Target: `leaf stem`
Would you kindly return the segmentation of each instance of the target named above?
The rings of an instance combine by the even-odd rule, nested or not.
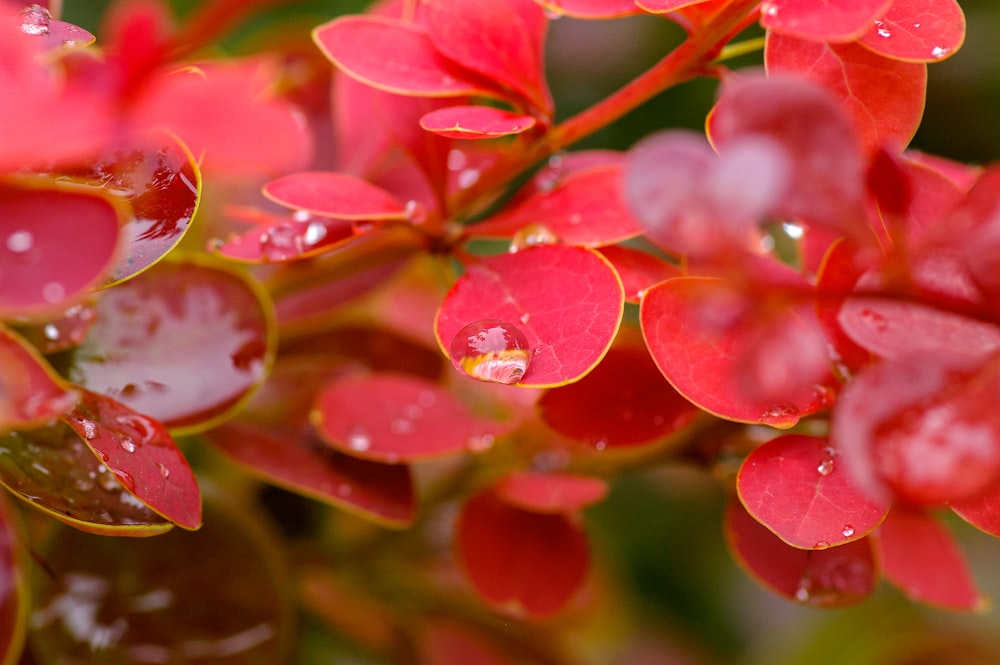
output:
[[[719,55],[714,62],[717,63],[759,51],[763,49],[766,41],[764,37],[760,37],[726,45],[721,51]]]

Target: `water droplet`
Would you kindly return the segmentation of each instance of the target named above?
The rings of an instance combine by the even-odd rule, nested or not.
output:
[[[765,422],[775,420],[784,421],[788,419],[796,417],[799,413],[798,409],[795,405],[787,403],[780,403],[773,406],[762,414],[760,419]]]
[[[820,540],[814,545],[814,549],[818,550],[822,550],[826,549],[830,547],[830,543],[824,540]]]
[[[774,17],[778,15],[779,9],[776,5],[771,2],[766,2],[761,5],[760,11],[764,15],[770,17]]]
[[[456,334],[450,346],[450,354],[453,365],[468,376],[482,381],[512,384],[519,382],[527,370],[531,355],[527,339],[522,331],[513,325],[499,320],[481,320],[468,324]]]
[[[135,481],[131,474],[124,471],[118,470],[114,474],[117,481],[130,492],[135,492]]]
[[[21,11],[21,23],[20,27],[22,32],[29,35],[43,35],[48,34],[51,20],[51,15],[47,9],[36,4],[32,4]]]
[[[86,419],[82,419],[77,422],[83,427],[84,431],[84,437],[88,440],[93,440],[97,435],[97,428],[96,424],[92,421]]]
[[[134,453],[137,448],[136,443],[130,438],[127,437],[120,440],[119,444],[122,449],[129,453]]]
[[[45,338],[51,341],[55,341],[59,339],[61,335],[58,326],[52,323],[44,325],[43,334]]]
[[[371,440],[368,432],[363,426],[356,426],[348,433],[347,442],[349,449],[357,451],[367,451],[371,446]]]
[[[598,451],[604,451],[608,445],[608,441],[604,439],[600,439],[594,443],[594,448]]]
[[[286,260],[300,255],[304,251],[303,239],[298,224],[286,223],[272,226],[261,234],[259,239],[260,243],[261,253],[265,258],[272,260]]]
[[[495,436],[488,433],[486,434],[471,436],[466,443],[468,451],[477,452],[483,452],[490,449],[495,442]]]
[[[948,55],[951,51],[951,49],[938,46],[934,46],[931,51],[931,56],[934,58],[939,59],[943,58]]]
[[[849,525],[844,525],[842,532],[843,537],[848,538],[854,535],[855,531],[854,526],[847,524]]]
[[[887,26],[884,20],[879,19],[874,21],[876,32],[880,37],[884,38],[888,38],[892,36],[892,32]]]
[[[6,245],[11,252],[18,253],[23,253],[29,251],[32,247],[34,243],[34,238],[31,232],[24,230],[20,230],[11,233],[7,238]]]
[[[815,399],[818,404],[823,407],[828,407],[833,405],[836,400],[836,391],[832,388],[828,386],[818,384],[814,386],[815,395]]]
[[[161,462],[157,462],[157,467],[161,477],[165,480],[169,479],[171,473],[169,468]]]
[[[147,417],[140,414],[124,414],[116,417],[117,423],[128,430],[138,438],[140,444],[145,444],[152,443],[156,437],[156,425]]]
[[[327,235],[327,227],[321,222],[314,221],[306,224],[305,230],[302,236],[303,249],[313,247],[321,242]]]
[[[457,179],[457,184],[460,189],[466,189],[473,186],[479,179],[481,175],[479,169],[469,168],[459,172]]]
[[[821,461],[817,467],[817,472],[823,476],[827,476],[831,474],[834,470],[835,465],[834,460],[828,458]]]
[[[529,323],[530,319],[531,318],[529,313],[525,312],[526,313],[522,313],[519,317],[519,321],[523,324],[525,325]]]
[[[561,241],[559,237],[545,225],[539,224],[528,224],[520,229],[512,238],[509,248],[509,253],[515,253],[537,245],[555,244]]]
[[[427,221],[428,213],[425,207],[415,200],[409,200],[406,204],[404,212],[408,221],[415,225],[419,225]]]

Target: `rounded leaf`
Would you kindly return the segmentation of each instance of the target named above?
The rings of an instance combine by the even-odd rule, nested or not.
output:
[[[838,42],[851,40],[863,34],[877,17],[893,4],[893,0],[843,0],[817,3],[810,0],[766,0],[760,7],[762,26],[770,31],[788,34],[818,42]]]
[[[392,194],[357,177],[333,172],[314,171],[291,174],[270,182],[262,188],[265,196],[279,204],[320,216],[351,220],[386,220],[390,219],[405,220],[409,213],[405,204],[401,202]]]
[[[855,488],[848,474],[838,466],[837,452],[824,438],[796,435],[787,435],[772,440],[755,449],[743,462],[737,478],[737,489],[741,501],[751,515],[791,546],[804,549],[824,549],[860,539],[868,534],[882,521],[888,510],[887,504],[874,501]]]
[[[440,347],[447,351],[456,335],[468,324],[484,320],[504,321],[518,328],[525,337],[531,350],[530,362],[518,386],[546,387],[560,385],[580,379],[597,365],[610,346],[618,330],[623,313],[624,295],[621,283],[614,270],[600,254],[584,248],[555,245],[538,245],[518,252],[484,258],[467,266],[467,271],[452,287],[441,306],[435,321],[435,333]]]
[[[107,395],[171,428],[187,432],[208,427],[241,404],[264,379],[272,360],[274,339],[270,309],[260,289],[243,275],[196,260],[164,262],[137,278],[105,291],[97,304],[97,318],[85,342],[73,352],[69,373],[72,380],[92,391]]]
[[[446,138],[457,139],[487,139],[520,134],[535,126],[536,122],[534,117],[515,113],[498,108],[482,106],[458,106],[439,109],[426,114],[420,118],[420,127]]]
[[[956,0],[894,0],[881,17],[875,19],[874,24],[858,41],[864,46],[887,57],[912,62],[934,62],[942,60],[954,54],[964,42],[966,25],[964,13]]]

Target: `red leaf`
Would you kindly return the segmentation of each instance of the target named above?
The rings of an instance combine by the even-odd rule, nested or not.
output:
[[[421,0],[430,39],[440,53],[470,70],[487,78],[502,89],[511,91],[529,103],[529,111],[546,119],[551,116],[553,103],[545,82],[543,53],[547,21],[542,9],[531,0],[493,0],[489,2],[468,3],[461,0]]]
[[[493,107],[479,106],[455,106],[442,108],[426,114],[420,118],[420,126],[427,130],[447,138],[458,139],[487,139],[518,134],[535,127],[536,121],[534,117],[515,113]]]
[[[645,349],[640,347],[614,347],[593,371],[577,383],[548,390],[538,402],[539,413],[546,424],[561,433],[593,446],[599,450],[650,443],[675,433],[693,422],[700,410],[683,397],[665,380]]]
[[[307,166],[312,156],[311,138],[306,124],[297,110],[265,88],[265,84],[280,77],[274,64],[259,58],[231,62],[211,62],[150,77],[132,108],[132,114],[140,126],[165,126],[176,132],[199,160],[200,166],[215,178],[244,178],[265,177],[298,170]],[[246,140],[250,136],[267,137],[267,140]]]
[[[968,610],[985,610],[987,602],[979,592],[969,572],[965,561],[953,538],[941,524],[923,512],[898,508],[892,510],[878,531],[875,542],[885,577],[913,600],[951,609]]]
[[[964,500],[952,502],[951,506],[955,513],[968,523],[985,532],[996,537],[1000,537],[1000,486],[993,485],[985,492]]]
[[[832,44],[802,40],[770,32],[765,48],[765,63],[770,73],[791,72],[801,74],[832,92],[849,115],[863,145],[870,149],[882,144],[901,151],[914,135],[922,117],[927,83],[926,65],[886,58],[854,43]]]
[[[838,468],[837,451],[830,446],[825,438],[796,435],[787,435],[772,440],[755,449],[744,461],[737,478],[737,488],[740,499],[750,514],[792,547],[807,549],[825,549],[865,537],[881,522],[888,510],[888,505],[874,502],[855,488],[846,472]]]
[[[264,194],[273,201],[291,208],[322,216],[350,220],[407,219],[407,206],[390,193],[359,178],[332,172],[304,172],[285,176],[270,182],[263,189]]]
[[[643,12],[636,4],[636,0],[535,0],[549,12],[556,15],[564,15],[581,19],[598,19],[617,18]]]
[[[198,529],[201,525],[201,493],[190,467],[165,428],[159,423],[103,395],[84,391],[82,401],[63,418],[99,457],[127,492],[160,515],[186,529]]]
[[[447,351],[456,335],[470,323],[487,319],[505,322],[522,332],[531,350],[530,361],[520,381],[521,386],[545,387],[565,384],[579,379],[593,369],[608,350],[620,325],[624,303],[624,296],[619,278],[603,257],[589,249],[559,245],[540,245],[515,253],[488,257],[467,266],[467,271],[455,284],[444,299],[435,321],[435,333],[440,347]]]
[[[342,71],[366,85],[397,94],[424,96],[470,96],[503,97],[494,84],[442,55],[425,30],[400,20],[382,16],[345,16],[317,27],[312,34],[322,52]]]
[[[875,19],[874,26],[859,38],[859,43],[870,49],[887,57],[912,62],[935,62],[947,58],[959,49],[964,41],[966,24],[963,12],[956,0],[893,0],[892,4],[880,17]]]
[[[709,117],[710,140],[724,153],[727,144],[738,138],[757,137],[771,140],[781,146],[790,161],[791,182],[773,213],[780,217],[800,218],[869,240],[870,232],[859,212],[863,194],[864,170],[861,147],[849,118],[839,106],[834,96],[814,83],[787,75],[773,75],[767,79],[761,76],[732,77],[726,80],[719,101]],[[768,99],[768,104],[761,104],[760,99]]]
[[[62,312],[89,292],[104,279],[113,264],[118,249],[119,227],[122,212],[110,199],[91,188],[41,179],[31,179],[9,184],[0,183],[0,283],[0,318],[52,315]]]
[[[0,431],[27,428],[41,425],[67,412],[79,400],[80,394],[65,383],[36,351],[24,343],[21,338],[5,328],[0,327]]]
[[[818,3],[812,0],[768,0],[761,4],[761,25],[769,30],[819,42],[848,41],[857,37],[867,31],[872,22],[892,4],[893,0],[838,0],[834,2],[825,1]]]
[[[741,504],[735,500],[730,502],[725,517],[725,533],[730,550],[738,562],[759,582],[783,596],[806,604],[824,607],[839,607],[858,603],[872,593],[877,580],[877,572],[871,544],[868,538],[821,550],[806,550],[790,547],[747,513]]]
[[[599,249],[600,253],[611,262],[623,283],[627,302],[638,303],[644,291],[655,284],[670,278],[681,276],[681,270],[675,265],[649,252],[618,245],[610,245]]]
[[[507,504],[530,512],[544,514],[572,514],[604,499],[607,493],[607,482],[597,478],[561,473],[548,473],[524,471],[509,474],[493,487],[493,491]]]
[[[30,38],[42,41],[48,50],[61,49],[69,49],[92,44],[96,39],[94,35],[78,26],[62,21],[53,18],[49,10],[38,4],[33,4],[24,7],[19,14],[21,32]]]
[[[778,311],[760,322],[748,315],[750,304],[746,297],[729,289],[722,280],[698,277],[681,277],[668,280],[647,290],[641,304],[640,317],[644,338],[660,371],[682,395],[707,411],[735,421],[763,423],[782,428],[791,427],[802,417],[829,406],[831,395],[824,345],[816,323],[809,321],[807,309]]]
[[[212,444],[256,476],[286,489],[342,508],[390,528],[404,528],[411,525],[416,515],[416,499],[410,467],[399,464],[392,465],[377,463],[338,453],[323,445],[311,445],[291,435],[285,428],[280,433],[256,426],[240,423],[228,423],[205,434]]]
[[[137,278],[105,291],[97,305],[97,318],[86,341],[74,352],[69,373],[74,382],[113,398],[171,427],[188,431],[206,428],[235,408],[263,381],[273,353],[271,315],[257,288],[241,274],[193,261],[164,262]]]
[[[914,357],[869,366],[848,383],[837,404],[831,425],[831,441],[842,454],[846,468],[862,491],[881,500],[897,497],[905,501],[923,504],[935,504],[975,496],[995,482],[1000,472],[1000,417],[994,407],[1000,384],[1000,366],[995,359],[981,369],[978,361],[958,361],[931,355]]]
[[[502,430],[498,423],[475,417],[457,398],[437,384],[422,378],[385,373],[341,379],[328,384],[317,397],[311,418],[323,439],[333,447],[347,454],[365,459],[390,463],[404,462],[488,447]]]
[[[584,583],[589,565],[589,551],[585,536],[575,519],[564,514],[543,514],[526,511],[506,503],[490,490],[469,499],[460,513],[455,544],[458,557],[476,591],[490,603],[502,609],[540,617],[550,616],[562,610]]]
[[[475,237],[493,237],[510,238],[520,231],[533,225],[542,225],[561,242],[571,245],[596,246],[612,244],[640,235],[643,229],[632,214],[625,200],[622,184],[623,167],[619,162],[576,170],[560,178],[553,187],[537,190],[482,222],[468,228],[469,234]]]

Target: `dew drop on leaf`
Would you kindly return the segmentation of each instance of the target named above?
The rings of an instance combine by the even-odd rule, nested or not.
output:
[[[129,453],[133,453],[136,451],[137,447],[134,441],[130,438],[126,438],[120,439],[119,444],[122,449]]]
[[[50,27],[51,15],[47,9],[37,4],[33,4],[21,10],[21,22],[20,29],[24,34],[33,35],[47,35]]]
[[[817,467],[817,472],[821,475],[826,476],[832,473],[834,469],[834,459],[823,459]]]
[[[165,480],[169,479],[170,475],[170,469],[165,465],[161,462],[157,462],[157,466],[160,474]]]
[[[515,253],[536,245],[553,244],[560,242],[560,238],[550,229],[546,226],[542,224],[528,224],[517,231],[512,238],[509,250],[510,253]]]
[[[527,339],[523,332],[514,325],[502,321],[486,319],[468,324],[457,333],[450,346],[450,354],[453,365],[460,371],[472,378],[483,381],[510,384],[518,383],[525,374],[530,361],[531,353]]]
[[[853,536],[855,532],[854,526],[848,524],[843,527],[842,534],[845,538]]]

